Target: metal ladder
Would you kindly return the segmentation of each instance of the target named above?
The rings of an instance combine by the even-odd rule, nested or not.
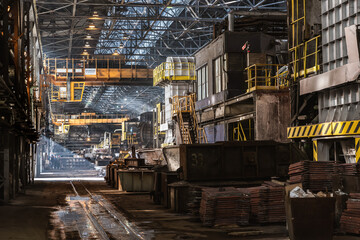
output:
[[[173,97],[173,116],[176,116],[176,119],[179,125],[182,143],[186,144],[199,143],[207,143],[207,139],[206,134],[204,129],[199,126],[195,110],[195,104],[196,94],[191,94],[186,96],[177,96]]]

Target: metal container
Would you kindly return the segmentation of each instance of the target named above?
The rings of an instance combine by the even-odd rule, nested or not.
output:
[[[145,159],[135,158],[126,158],[125,161],[125,165],[128,167],[138,167],[145,166]]]
[[[322,240],[331,240],[333,237],[333,233],[335,214],[335,198],[331,197],[326,197],[322,198],[290,198],[291,210],[291,219],[287,219],[287,223],[293,226],[288,229],[292,229],[292,232],[289,231],[289,236],[291,240],[307,240],[311,239]]]
[[[187,207],[188,200],[189,196],[189,185],[187,184],[181,184],[184,182],[180,182],[178,183],[173,183],[168,186],[168,196],[170,204],[169,207],[174,211],[178,213],[186,213],[188,208]]]
[[[287,176],[289,163],[301,160],[302,156],[297,152],[292,144],[283,144],[271,141],[250,141],[246,142],[223,142],[212,144],[202,144],[180,145],[180,165],[182,169],[182,179],[189,181],[204,181],[227,180],[262,179],[274,176],[283,177]]]
[[[168,185],[177,181],[178,181],[178,174],[175,172],[163,172],[161,175],[161,192],[162,197],[161,202],[164,206],[169,208],[170,206],[170,199],[167,197],[169,196],[168,191]]]
[[[154,190],[154,175],[155,177],[154,171],[148,170],[138,170],[140,169],[132,170],[125,170],[119,169],[121,170],[117,170],[117,180],[118,190],[122,191],[133,192],[150,192]]]
[[[118,165],[116,164],[112,164],[111,166],[110,164],[109,170],[109,174],[108,183],[111,187],[115,187],[115,188],[117,187],[116,183],[117,181],[116,172],[118,168]]]

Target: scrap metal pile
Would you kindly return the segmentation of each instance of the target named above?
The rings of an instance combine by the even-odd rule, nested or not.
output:
[[[225,188],[204,188],[202,194],[202,198],[200,206],[200,217],[203,223],[203,225],[208,226],[231,224],[246,225],[249,223],[249,219],[250,199],[249,195],[245,194],[233,187],[227,187]]]
[[[347,204],[347,209],[343,212],[340,221],[340,225],[343,232],[356,234],[360,234],[360,193],[350,193],[349,199],[347,201],[346,206]]]
[[[314,192],[323,191],[331,191],[333,187],[332,179],[335,172],[335,167],[333,162],[324,162],[306,161],[302,161],[297,163],[291,164],[289,168],[290,183],[293,184],[298,183],[302,183],[303,188]]]

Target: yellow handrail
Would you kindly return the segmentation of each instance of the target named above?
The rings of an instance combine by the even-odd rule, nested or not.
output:
[[[295,81],[300,77],[307,77],[308,74],[319,71],[320,67],[319,60],[320,49],[318,49],[320,39],[320,35],[314,37],[309,40],[305,41],[302,39],[306,39],[305,32],[307,32],[306,28],[308,27],[306,24],[307,15],[306,14],[306,0],[291,0],[291,11],[289,11],[290,17],[290,21],[291,35],[289,35],[293,38],[289,42],[289,51],[291,55],[292,60],[289,62],[293,72],[292,76]],[[309,64],[309,58],[314,56],[313,63]],[[309,45],[314,44],[314,50],[309,50]]]
[[[153,85],[156,86],[166,81],[192,81],[196,80],[195,68],[195,64],[191,62],[164,62],[154,69],[153,74]]]
[[[321,50],[319,48],[320,35],[317,36],[305,42],[291,48],[289,50],[294,56],[294,60],[289,63],[293,66],[293,75],[294,79],[298,79],[297,78],[302,76],[307,77],[307,74],[319,71],[320,69],[320,64],[318,63],[319,59],[319,55]],[[310,67],[308,64],[308,58],[312,56],[314,56],[314,62]],[[316,42],[314,44],[314,51],[309,51],[309,46],[312,42]],[[303,52],[302,56],[298,56],[298,52],[303,49],[302,53]],[[302,61],[303,65],[300,69],[300,64]]]
[[[289,86],[287,77],[289,72],[286,69],[282,72],[279,71],[286,65],[274,64],[255,64],[246,68],[247,74],[247,78],[246,82],[248,83],[248,92],[253,91],[259,89],[278,89],[285,88]]]
[[[184,126],[183,118],[183,114],[186,113],[190,114],[192,121],[196,138],[195,139],[197,143],[207,143],[207,137],[204,129],[200,127],[199,126],[196,114],[195,108],[196,94],[195,93],[185,96],[174,96],[172,102],[172,114],[177,117],[180,128],[183,143],[192,143],[191,134],[190,135],[190,130]]]
[[[68,90],[67,87],[55,86],[53,83],[51,86],[51,101],[54,102],[60,101],[63,102],[81,102],[82,100],[83,95],[85,87],[85,82],[71,82],[70,85],[70,97],[69,101],[67,98],[68,94]],[[62,92],[61,88],[65,88]]]

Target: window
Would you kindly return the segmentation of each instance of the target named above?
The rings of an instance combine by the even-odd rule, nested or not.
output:
[[[213,61],[214,77],[214,93],[217,93],[222,91],[225,90],[225,77],[223,67],[223,58],[224,57],[220,56]]]
[[[208,67],[209,66],[205,65],[204,66],[198,69],[197,68],[196,74],[197,72],[197,90],[198,100],[204,99],[204,98],[208,97]]]

